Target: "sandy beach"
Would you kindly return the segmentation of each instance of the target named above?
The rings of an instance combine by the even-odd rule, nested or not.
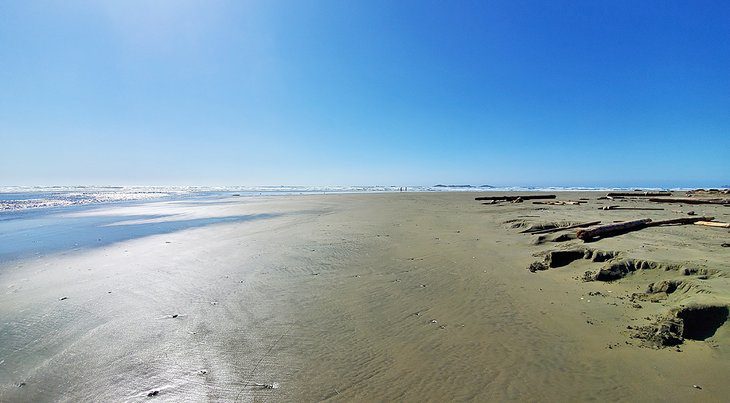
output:
[[[445,192],[247,197],[92,206],[0,221],[0,388],[0,401],[145,401],[151,399],[195,401],[588,401],[724,401],[730,393],[730,325],[720,318],[730,304],[730,254],[728,229],[691,225],[653,227],[591,242],[557,239],[559,234],[531,235],[520,231],[548,223],[678,218],[690,211],[730,222],[730,208],[720,205],[687,205],[597,200],[606,192],[558,193],[557,200],[589,199],[580,205],[543,205],[530,202],[487,205],[473,199],[489,192]],[[647,334],[676,315],[685,315],[686,335],[679,343],[660,345]],[[691,328],[688,307],[713,308],[705,322],[719,322],[712,328]],[[664,210],[599,210],[608,204]],[[528,271],[534,262],[541,262],[546,270]],[[619,273],[606,282],[596,273]],[[549,256],[551,251],[578,251],[564,255]]]

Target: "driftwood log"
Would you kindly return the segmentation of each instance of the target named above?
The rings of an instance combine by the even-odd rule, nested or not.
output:
[[[576,232],[576,236],[580,239],[587,241],[597,237],[602,237],[615,235],[638,230],[649,227],[668,225],[677,225],[692,224],[698,222],[707,222],[712,221],[715,217],[683,217],[673,219],[653,221],[649,218],[631,221],[615,223],[587,229],[581,229]]]
[[[584,203],[588,203],[585,201],[575,201],[570,200],[566,201],[536,201],[532,202],[533,204],[548,205],[579,205]]]
[[[523,200],[542,199],[555,199],[557,195],[518,195],[516,196],[490,196],[476,197],[475,200],[479,201],[483,200],[502,201],[513,201],[519,199]]]
[[[536,234],[541,234],[557,232],[564,230],[579,228],[589,227],[595,225],[601,224],[601,221],[593,221],[591,222],[581,223],[567,226],[551,228],[539,230],[531,231],[523,231],[523,233]]]
[[[730,199],[722,199],[718,198],[712,199],[708,199],[689,197],[684,197],[670,198],[665,197],[661,198],[650,198],[647,200],[651,202],[666,203],[673,203],[696,204],[718,204],[725,205],[730,204]]]
[[[693,223],[696,225],[699,225],[715,227],[724,228],[730,228],[730,223],[719,222],[705,221],[698,221]]]
[[[619,196],[624,197],[628,196],[629,197],[635,196],[636,197],[647,197],[666,196],[670,196],[673,194],[667,191],[659,192],[640,192],[611,192],[607,194],[607,197],[615,197]]]
[[[647,226],[652,226],[673,225],[679,225],[692,224],[699,221],[712,221],[715,217],[683,217],[681,218],[669,219],[667,220],[653,221],[647,224]]]
[[[630,210],[643,211],[664,210],[664,208],[641,207],[624,207],[612,205],[610,206],[605,206],[598,209],[605,210]]]
[[[652,221],[650,218],[623,222],[604,225],[592,228],[585,229],[581,229],[576,232],[577,237],[585,241],[598,237],[631,231],[643,228]]]

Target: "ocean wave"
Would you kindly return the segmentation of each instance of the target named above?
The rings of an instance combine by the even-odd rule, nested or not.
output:
[[[413,192],[491,192],[508,191],[512,192],[527,191],[535,192],[554,191],[623,191],[636,189],[632,187],[563,187],[559,186],[539,187],[512,186],[500,187],[485,185],[444,185],[422,186],[392,186],[388,185],[362,186],[289,186],[285,185],[269,186],[91,186],[8,186],[0,187],[0,211],[10,211],[129,201],[201,196],[231,196],[290,195],[332,193],[378,193],[406,191]],[[686,190],[678,188],[673,189],[650,187],[641,190]]]

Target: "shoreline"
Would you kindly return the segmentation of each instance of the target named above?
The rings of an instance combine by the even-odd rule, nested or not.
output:
[[[240,197],[290,196],[337,194],[379,194],[402,193],[466,192],[596,192],[627,191],[666,191],[681,192],[693,190],[697,188],[683,187],[666,188],[658,187],[647,187],[639,189],[631,187],[495,187],[437,185],[433,186],[309,186],[217,187],[143,186],[52,186],[48,187],[38,186],[0,186],[0,215],[12,214],[24,211],[41,211],[83,206],[95,206],[162,201],[197,200],[209,198]]]

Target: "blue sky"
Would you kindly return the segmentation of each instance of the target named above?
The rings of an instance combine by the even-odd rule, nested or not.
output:
[[[471,183],[501,185],[721,186],[730,183],[730,1],[359,1],[177,1],[6,1],[0,3],[0,185],[108,184],[233,185],[291,184],[304,185]]]

